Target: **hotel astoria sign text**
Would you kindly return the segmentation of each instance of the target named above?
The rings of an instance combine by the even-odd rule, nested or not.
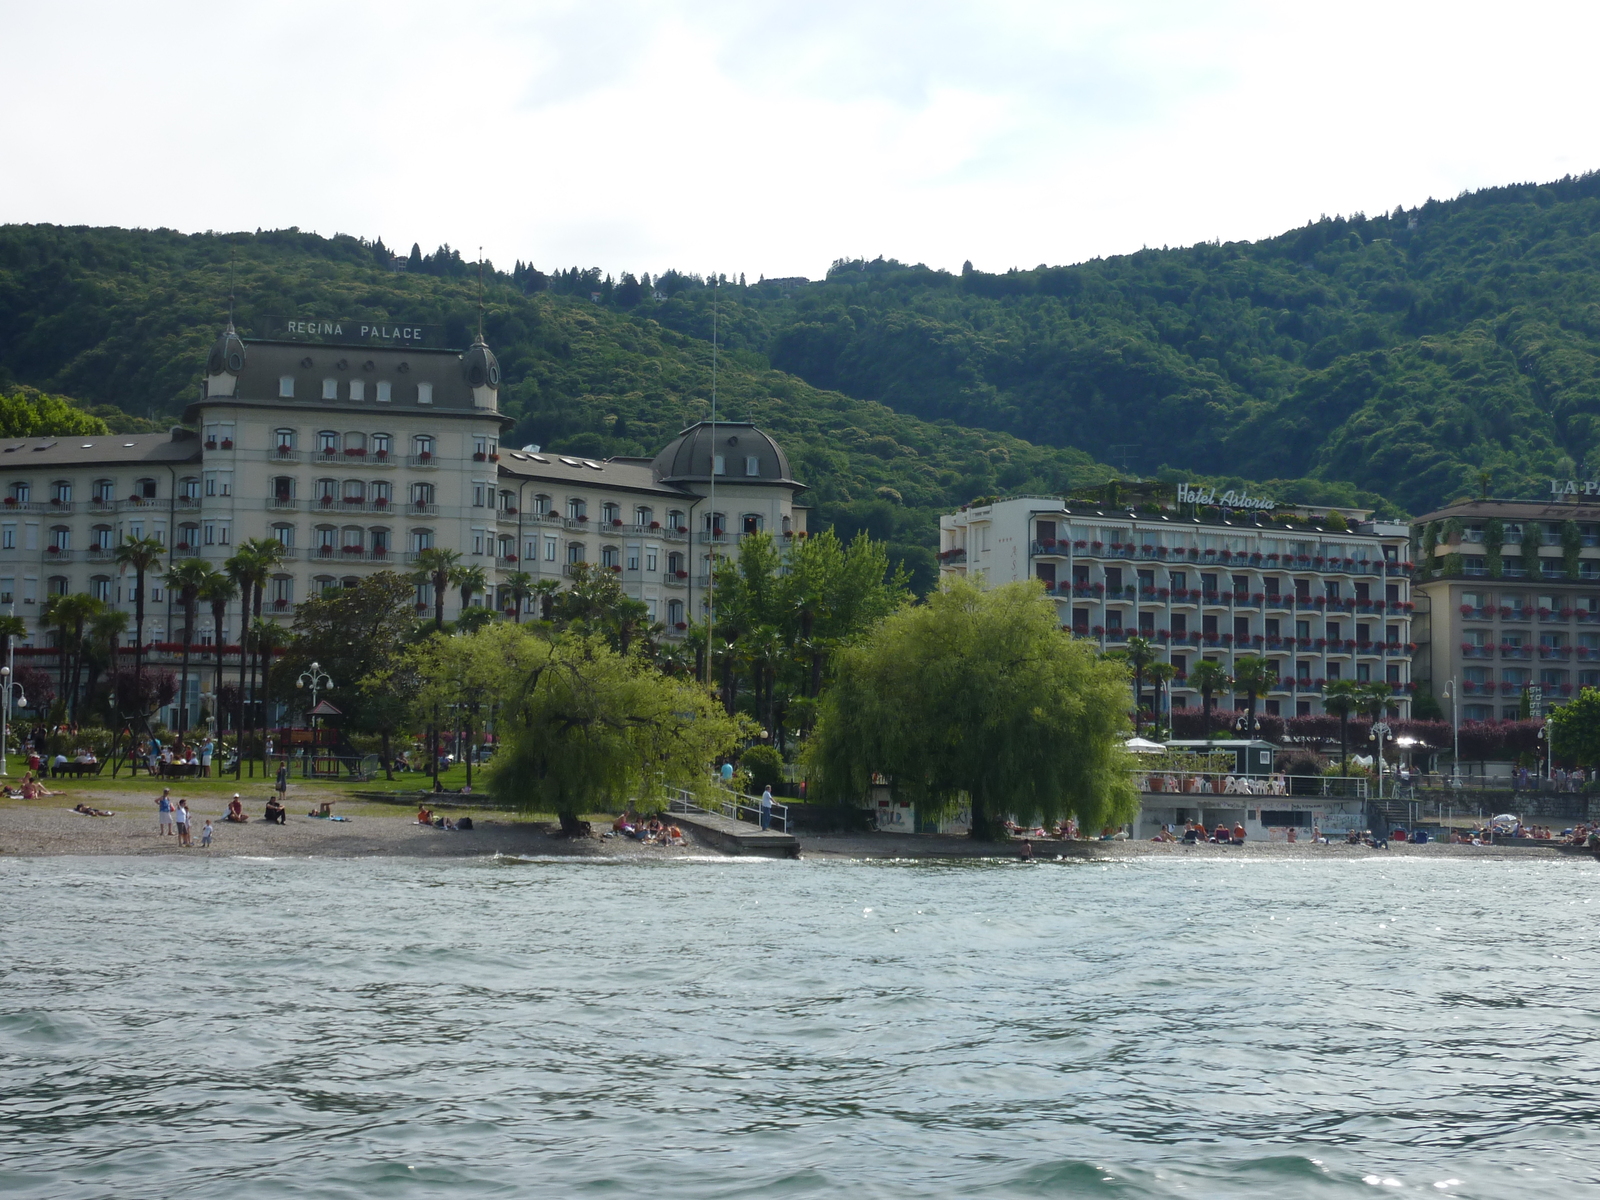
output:
[[[1178,486],[1177,497],[1178,502],[1240,510],[1270,510],[1278,507],[1278,501],[1270,498],[1252,497],[1243,491],[1227,490],[1218,496],[1213,488],[1183,484]]]

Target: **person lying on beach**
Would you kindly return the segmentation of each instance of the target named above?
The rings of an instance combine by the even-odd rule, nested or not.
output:
[[[97,809],[80,802],[76,805],[72,811],[85,815],[101,817],[110,817],[116,815],[112,811]]]

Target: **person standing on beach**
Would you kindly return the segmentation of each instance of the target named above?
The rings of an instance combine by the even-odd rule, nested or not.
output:
[[[173,807],[170,795],[170,789],[164,789],[162,794],[157,803],[159,819],[159,835],[165,835],[172,832]]]
[[[276,774],[275,787],[280,803],[282,803],[286,795],[288,783],[288,766],[286,761],[280,763]]]
[[[175,811],[175,817],[177,829],[178,845],[185,847],[192,846],[192,840],[190,833],[191,814],[184,800],[180,800]]]
[[[202,828],[202,848],[209,848],[211,844],[213,832],[213,826],[211,820],[208,818]]]
[[[215,747],[213,740],[208,736],[202,744],[199,757],[200,767],[200,773],[202,777],[210,777],[211,765]]]

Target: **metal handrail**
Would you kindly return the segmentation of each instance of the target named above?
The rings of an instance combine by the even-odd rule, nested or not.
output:
[[[703,805],[689,789],[667,788],[668,812],[700,812],[722,816],[729,820],[740,821],[747,820],[740,813],[751,813],[750,823],[759,825],[760,813],[760,799],[743,793],[734,792],[715,784],[715,796]],[[771,828],[785,833],[789,832],[788,806],[774,799],[772,806]]]
[[[1189,796],[1235,795],[1253,797],[1303,797],[1309,795],[1363,799],[1367,798],[1370,781],[1364,776],[1313,776],[1291,775],[1248,776],[1230,772],[1208,771],[1142,771],[1134,775],[1140,791],[1149,794]],[[1160,788],[1151,788],[1151,781],[1161,783]],[[1226,790],[1231,779],[1235,790]]]

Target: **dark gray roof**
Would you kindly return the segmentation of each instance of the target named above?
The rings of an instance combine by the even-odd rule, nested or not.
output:
[[[693,495],[680,488],[657,482],[649,459],[623,458],[600,460],[543,451],[536,453],[501,450],[499,472],[502,478],[542,483],[555,487],[613,488],[620,491],[643,492],[659,496],[693,499]]]
[[[149,465],[153,466],[197,462],[201,459],[201,443],[195,434],[185,429],[165,434],[58,436],[0,440],[0,474],[38,468],[51,469]]]
[[[749,422],[719,422],[714,427],[708,422],[700,422],[686,429],[656,455],[652,463],[655,476],[661,482],[709,482],[712,476],[712,454],[722,454],[726,460],[726,473],[718,478],[726,482],[747,485],[769,484],[800,488],[805,487],[792,478],[790,465],[786,455],[775,439]],[[745,459],[752,456],[758,458],[759,476],[748,476],[745,471]]]

